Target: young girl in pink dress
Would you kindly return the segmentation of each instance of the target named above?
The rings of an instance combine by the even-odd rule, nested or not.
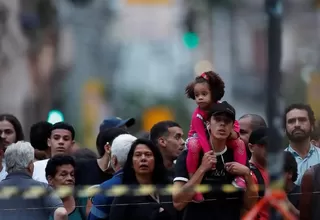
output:
[[[200,151],[207,152],[213,149],[210,144],[207,129],[207,122],[209,119],[207,116],[208,112],[213,104],[219,102],[224,95],[225,91],[224,90],[225,86],[223,81],[218,74],[211,71],[203,73],[187,86],[185,91],[188,98],[195,100],[198,106],[193,113],[190,128],[188,135],[188,138],[193,137],[197,137],[197,141],[196,145],[192,140],[192,144],[187,141],[188,154],[187,155],[187,168],[190,178],[195,173],[198,168]],[[236,120],[234,124],[234,129],[230,136],[227,146],[233,149],[235,161],[240,163],[246,165],[247,161],[246,150],[244,143],[239,140],[239,132],[240,128],[238,123]],[[245,188],[245,180],[241,177],[236,177],[232,184],[239,188]],[[196,193],[193,199],[199,202],[203,200],[203,195],[200,193]]]

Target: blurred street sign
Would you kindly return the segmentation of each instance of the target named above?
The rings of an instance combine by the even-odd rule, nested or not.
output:
[[[320,119],[320,101],[319,97],[320,91],[320,73],[316,72],[312,74],[311,73],[310,79],[311,79],[308,85],[307,92],[307,100],[314,112],[316,119]]]
[[[127,4],[130,5],[168,5],[173,3],[173,0],[126,0]]]
[[[174,116],[172,112],[168,107],[164,106],[158,106],[147,109],[142,116],[143,130],[148,131],[152,128],[153,125],[161,121],[168,120],[174,120]]]

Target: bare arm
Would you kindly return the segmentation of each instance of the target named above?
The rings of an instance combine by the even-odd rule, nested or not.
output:
[[[173,201],[174,207],[178,210],[182,210],[192,199],[195,193],[192,189],[195,186],[200,184],[206,171],[202,168],[200,167],[194,174],[191,179],[187,182],[179,181],[174,182],[174,189],[179,189],[181,190],[174,191],[173,194]]]
[[[61,207],[57,208],[54,212],[54,220],[68,220],[68,214],[66,209],[64,208]]]
[[[313,174],[312,169],[310,169],[306,171],[302,179],[301,188],[301,193],[299,205],[300,213],[300,219],[303,220],[309,220],[311,219],[312,209],[311,203],[312,201],[312,195],[313,187],[312,183],[313,179]]]
[[[249,210],[257,203],[258,197],[258,189],[255,184],[250,171],[249,168],[246,175],[244,175],[244,176],[247,186],[247,190],[245,191],[244,198],[244,209]]]
[[[202,163],[198,169],[194,174],[190,180],[187,179],[188,175],[186,169],[186,164],[185,160],[179,160],[182,158],[178,158],[175,169],[176,169],[176,177],[174,181],[174,189],[178,189],[179,190],[173,192],[173,201],[174,207],[178,210],[182,210],[192,199],[195,193],[192,189],[197,185],[201,184],[202,178],[203,180],[204,175],[208,170],[212,169],[213,164],[217,163],[216,162],[216,158],[213,152],[214,151],[210,151],[206,153],[205,153],[202,159]]]

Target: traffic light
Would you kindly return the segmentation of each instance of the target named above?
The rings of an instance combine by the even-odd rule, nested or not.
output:
[[[183,35],[183,40],[184,44],[188,49],[192,49],[196,48],[199,44],[199,37],[196,31],[196,20],[195,12],[191,11],[189,11],[186,16],[185,21],[185,32]]]
[[[48,113],[48,117],[47,121],[52,124],[56,124],[55,123],[64,121],[64,116],[62,112],[58,110],[52,110]]]

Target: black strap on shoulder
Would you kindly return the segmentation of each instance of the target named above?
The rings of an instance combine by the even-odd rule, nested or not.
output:
[[[265,183],[261,173],[259,170],[254,164],[250,163],[250,169],[253,173],[257,179],[259,187],[260,186],[265,187]],[[260,198],[264,196],[265,195],[265,191],[264,189],[260,189],[258,194]]]

